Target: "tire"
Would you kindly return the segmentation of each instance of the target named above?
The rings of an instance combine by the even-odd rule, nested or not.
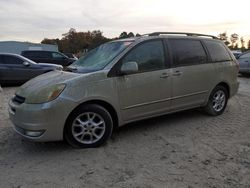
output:
[[[249,77],[250,75],[250,73],[241,73],[241,76],[244,77]]]
[[[64,137],[67,142],[72,146],[78,148],[91,148],[98,147],[105,143],[110,137],[112,133],[113,129],[113,123],[112,118],[110,114],[106,109],[99,105],[93,104],[87,104],[81,106],[74,111],[70,116],[65,126],[64,133]]]
[[[227,89],[225,87],[218,85],[220,86],[216,86],[211,93],[207,104],[204,109],[206,113],[212,116],[216,116],[221,115],[224,111],[227,105],[229,95]]]

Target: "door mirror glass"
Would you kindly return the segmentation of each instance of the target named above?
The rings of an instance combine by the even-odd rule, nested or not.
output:
[[[29,66],[31,64],[28,62],[23,62],[24,67],[25,66]]]
[[[123,75],[130,74],[138,72],[138,66],[137,62],[125,62],[127,63],[123,63],[121,67],[121,74]]]

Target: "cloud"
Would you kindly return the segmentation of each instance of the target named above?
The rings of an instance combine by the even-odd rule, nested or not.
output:
[[[149,0],[80,0],[45,0],[41,1],[27,0],[0,0],[0,27],[1,31],[0,36],[0,40],[19,40],[40,42],[44,38],[60,38],[62,33],[66,32],[72,27],[78,30],[83,31],[99,29],[103,31],[105,36],[110,37],[118,36],[123,31],[131,31],[137,33],[145,33],[157,31],[179,31],[212,33],[211,34],[227,31],[238,32],[244,34],[250,33],[250,27],[248,23],[248,1],[238,0],[237,4],[244,4],[241,9],[239,14],[235,13],[235,5],[229,3],[225,0],[219,1],[215,0],[211,0],[205,4],[197,0],[181,1]]]

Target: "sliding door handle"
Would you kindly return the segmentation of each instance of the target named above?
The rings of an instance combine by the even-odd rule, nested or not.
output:
[[[165,78],[169,77],[169,74],[167,73],[162,73],[160,77],[161,78]]]
[[[180,71],[175,71],[173,74],[173,76],[178,76],[182,75],[182,72]]]

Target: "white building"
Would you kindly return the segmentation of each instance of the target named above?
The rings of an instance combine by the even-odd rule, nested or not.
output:
[[[22,51],[27,50],[39,50],[54,51],[58,51],[58,46],[56,45],[45,44],[33,43],[27,42],[9,41],[0,41],[0,53],[10,53],[21,54]]]

